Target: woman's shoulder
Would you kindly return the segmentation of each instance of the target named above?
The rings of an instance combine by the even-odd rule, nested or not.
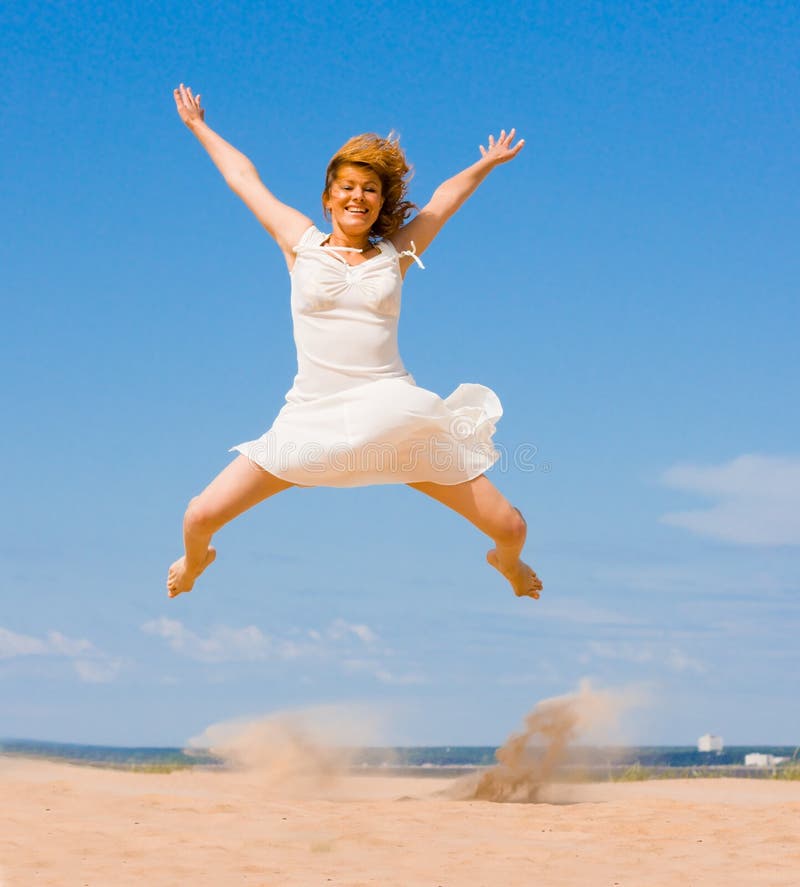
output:
[[[390,255],[397,255],[398,251],[396,244],[388,237],[382,238],[375,240],[375,246],[380,249],[381,252]]]
[[[314,246],[320,246],[329,235],[319,230],[312,222],[305,230],[298,241],[293,248],[295,252],[305,247]]]

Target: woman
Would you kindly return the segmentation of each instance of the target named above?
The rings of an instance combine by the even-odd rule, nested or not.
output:
[[[201,143],[234,192],[246,203],[283,251],[292,281],[292,310],[299,371],[274,424],[262,438],[233,447],[239,454],[188,507],[184,520],[185,554],[169,568],[167,587],[170,598],[191,590],[196,579],[216,558],[210,539],[224,524],[265,499],[292,486],[354,486],[376,483],[406,483],[460,513],[495,542],[486,559],[509,581],[517,595],[538,598],[542,584],[532,569],[519,559],[527,533],[524,519],[483,474],[498,457],[490,439],[502,410],[495,393],[481,385],[462,385],[445,400],[417,386],[402,364],[396,343],[402,279],[412,262],[424,267],[419,258],[448,220],[495,167],[516,157],[525,141],[514,142],[514,129],[480,147],[481,159],[437,188],[428,204],[411,221],[405,222],[414,206],[405,199],[409,167],[397,141],[366,134],[350,140],[329,163],[322,200],[333,231],[324,235],[306,216],[276,199],[261,181],[253,163],[206,125],[199,97],[182,84],[173,92],[179,116]]]

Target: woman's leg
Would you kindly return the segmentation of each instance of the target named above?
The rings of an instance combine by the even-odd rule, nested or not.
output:
[[[170,598],[191,590],[196,579],[215,559],[216,551],[209,543],[214,533],[235,517],[267,498],[294,485],[273,475],[251,462],[249,458],[240,454],[196,497],[191,500],[186,511],[183,524],[185,555],[172,564],[168,572],[167,586]]]
[[[487,553],[487,561],[507,578],[518,597],[525,595],[538,598],[542,584],[535,572],[526,564],[520,560],[520,554],[524,545],[527,531],[527,525],[520,511],[509,503],[484,474],[472,480],[454,485],[445,485],[428,482],[407,484],[413,488],[420,491],[444,504],[463,516],[494,541],[496,547]]]

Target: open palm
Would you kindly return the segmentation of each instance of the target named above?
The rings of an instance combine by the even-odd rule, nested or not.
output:
[[[186,87],[181,83],[179,87],[174,90],[174,97],[179,115],[184,123],[188,125],[204,119],[204,110],[201,106],[200,102],[201,98],[200,94],[194,96],[190,87]]]
[[[525,144],[524,139],[520,139],[514,146],[513,142],[516,130],[513,127],[507,134],[505,130],[501,130],[499,138],[495,140],[494,136],[490,134],[488,138],[488,149],[481,145],[479,146],[482,157],[490,162],[494,165],[498,165],[507,162],[516,157],[519,152]]]

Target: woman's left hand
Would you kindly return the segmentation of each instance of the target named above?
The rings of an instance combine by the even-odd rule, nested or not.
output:
[[[497,142],[492,134],[488,136],[488,148],[480,145],[480,151],[483,159],[489,162],[494,166],[510,161],[516,156],[525,144],[524,139],[520,139],[515,145],[512,145],[516,131],[513,127],[506,135],[506,130],[502,130]]]

